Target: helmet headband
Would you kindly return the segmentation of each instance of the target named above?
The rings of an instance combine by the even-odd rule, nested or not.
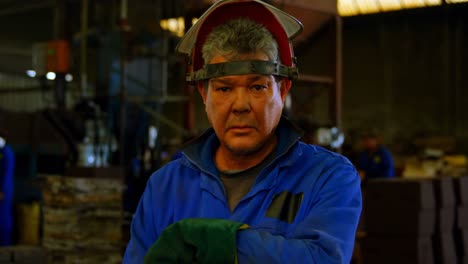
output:
[[[218,77],[234,75],[252,74],[271,75],[279,76],[287,78],[291,80],[297,79],[298,75],[298,69],[295,67],[289,67],[279,63],[261,60],[253,60],[249,61],[236,61],[220,63],[210,64],[205,65],[202,69],[187,74],[186,81],[189,82],[194,82]]]

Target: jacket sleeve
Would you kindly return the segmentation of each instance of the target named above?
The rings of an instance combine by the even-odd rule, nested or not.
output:
[[[15,155],[9,145],[5,145],[3,149],[2,149],[0,153],[3,157],[0,158],[0,163],[3,163],[3,166],[0,166],[0,169],[4,169],[0,174],[4,178],[0,178],[0,193],[2,193],[2,197],[0,199],[5,201],[9,203],[13,202],[14,182]]]
[[[156,240],[157,236],[154,226],[154,222],[152,208],[154,205],[152,181],[150,179],[144,192],[132,220],[130,234],[131,232],[131,237],[126,249],[123,261],[124,264],[134,264],[143,263],[143,261],[147,251]]]
[[[311,190],[312,201],[307,202],[307,211],[303,220],[295,225],[293,229],[288,231],[285,236],[273,235],[266,231],[251,229],[238,232],[237,239],[238,258],[240,264],[249,263],[349,263],[352,255],[356,230],[362,206],[359,176],[352,165],[346,165],[325,175]]]
[[[390,151],[386,149],[384,149],[382,156],[383,156],[382,160],[383,164],[382,163],[383,168],[382,170],[384,175],[381,175],[388,178],[396,176],[395,175],[395,174],[393,158]]]

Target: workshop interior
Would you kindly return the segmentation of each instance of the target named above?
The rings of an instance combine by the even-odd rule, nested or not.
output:
[[[200,135],[210,126],[202,100],[196,87],[185,82],[189,59],[175,51],[180,39],[198,19],[217,0],[0,0],[0,263],[120,263],[130,236],[130,224],[148,179],[155,171],[176,158],[184,144]],[[263,0],[297,18],[305,27],[292,43],[300,72],[285,101],[284,114],[304,131],[303,140],[345,155],[360,171],[363,166],[361,154],[366,151],[366,139],[371,138],[387,148],[393,161],[391,176],[362,179],[363,206],[351,264],[468,263],[468,116],[465,111],[468,102],[468,0]],[[372,157],[369,162],[380,163],[380,157]]]

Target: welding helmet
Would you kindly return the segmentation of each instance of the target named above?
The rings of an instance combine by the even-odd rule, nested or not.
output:
[[[187,82],[191,83],[212,78],[230,75],[257,74],[273,75],[286,78],[292,80],[298,78],[298,70],[296,66],[291,40],[301,32],[303,28],[302,24],[297,19],[273,6],[258,0],[221,0],[212,5],[189,30],[180,41],[176,48],[177,52],[188,55],[191,60],[186,78]],[[247,18],[264,26],[273,36],[276,40],[278,45],[278,51],[281,63],[270,61],[237,61],[204,65],[202,54],[202,47],[208,36],[215,27],[227,21],[238,18]]]

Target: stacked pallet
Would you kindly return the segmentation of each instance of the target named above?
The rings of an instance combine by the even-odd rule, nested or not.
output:
[[[14,246],[0,247],[0,264],[28,264],[32,263],[39,264],[46,264],[47,262],[46,251],[40,247],[33,246],[17,245],[19,246]]]
[[[436,214],[436,207],[432,181],[426,180],[390,179],[392,180],[374,180],[368,182],[364,199],[364,208],[362,218],[364,216],[366,236],[363,241],[362,248],[363,259],[365,264],[395,264],[429,264],[433,263],[432,237],[434,233]]]
[[[449,177],[445,177],[441,178],[433,179],[434,194],[436,199],[436,218],[434,232],[432,239],[434,258],[434,263],[439,264],[451,264],[457,262],[454,240],[453,231],[455,227],[455,211],[456,213],[455,197],[453,185],[453,178]]]
[[[44,200],[43,213],[43,245],[48,251],[49,263],[64,263],[68,264],[77,263],[83,264],[92,263],[121,263],[122,239],[122,196],[123,186],[120,179],[104,178],[48,176],[44,178],[43,193]]]
[[[365,263],[394,263],[403,264],[407,263],[462,264],[468,264],[468,177],[442,177],[433,179],[386,179],[369,181],[365,191],[363,216],[365,224],[366,236],[363,243],[362,255]]]
[[[455,242],[456,247],[455,247],[458,260],[457,263],[460,264],[468,264],[468,176],[463,177],[458,177],[453,179],[455,196],[456,205],[455,226],[453,234],[454,234]]]

